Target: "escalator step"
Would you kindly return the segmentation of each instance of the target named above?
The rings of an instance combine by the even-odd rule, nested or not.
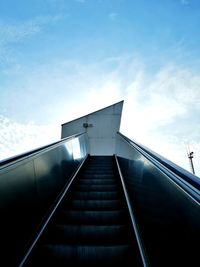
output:
[[[109,200],[114,200],[118,198],[119,198],[119,192],[117,191],[100,192],[96,191],[97,192],[83,191],[74,191],[73,194],[74,199],[79,199],[83,200],[85,199],[102,200],[100,199]]]
[[[84,175],[88,174],[89,175],[93,174],[100,175],[108,175],[112,176],[110,175],[115,175],[115,173],[112,169],[112,168],[105,169],[101,168],[97,168],[99,169],[88,169],[81,173]]]
[[[52,234],[48,237],[46,242],[53,242],[53,244],[68,244],[72,245],[76,244],[99,245],[108,245],[125,244],[128,234],[127,229],[127,225],[122,225],[124,224],[118,225],[72,225],[58,224],[52,228]]]
[[[80,178],[87,178],[85,179],[89,178],[92,179],[90,178],[95,179],[101,179],[106,178],[104,179],[114,178],[115,176],[115,174],[108,174],[102,173],[104,174],[98,174],[95,172],[93,173],[87,173],[89,174],[82,173],[80,176]]]
[[[84,191],[113,191],[117,190],[117,185],[81,185],[77,184],[79,185],[74,186],[75,190]]]
[[[116,180],[114,179],[88,179],[84,178],[86,179],[79,179],[78,181],[80,185],[84,184],[89,185],[93,185],[91,184],[98,185],[107,185],[107,184],[111,185],[116,184]]]
[[[59,214],[59,221],[63,222],[64,223],[86,224],[92,224],[103,225],[108,224],[106,225],[124,223],[125,217],[126,217],[126,213],[122,210],[110,211],[86,211],[88,210],[82,211],[69,210]]]
[[[75,200],[68,201],[68,205],[71,209],[80,210],[120,210],[118,209],[122,207],[122,204],[120,200],[79,200],[73,199]]]
[[[128,261],[131,267],[131,247],[127,245],[109,246],[89,246],[85,245],[79,246],[57,245],[49,244],[44,246],[42,256],[38,258],[40,258],[40,262],[41,266],[83,266],[87,264],[87,266],[103,266],[115,266],[121,264],[125,267]]]
[[[92,170],[96,171],[96,170],[100,169],[105,171],[106,173],[107,170],[110,171],[112,170],[113,172],[113,166],[111,164],[107,165],[97,164],[99,165],[95,164],[96,165],[92,164],[88,166],[86,170],[85,168],[85,171]]]

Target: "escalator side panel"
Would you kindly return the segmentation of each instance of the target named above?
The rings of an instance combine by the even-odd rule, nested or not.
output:
[[[184,266],[196,266],[196,264],[199,260],[197,243],[200,237],[200,208],[198,203],[194,200],[177,185],[152,164],[137,160],[118,157],[118,158],[132,205],[134,209],[139,228],[146,248],[149,259],[153,267]]]

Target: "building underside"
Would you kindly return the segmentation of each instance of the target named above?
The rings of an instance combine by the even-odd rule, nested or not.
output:
[[[197,266],[199,261],[198,243],[200,236],[200,222],[199,195],[200,183],[199,178],[173,163],[160,155],[130,139],[119,131],[123,104],[122,101],[62,125],[61,139],[57,142],[0,162],[0,204],[1,208],[0,233],[0,266],[107,266],[167,267],[178,266]]]

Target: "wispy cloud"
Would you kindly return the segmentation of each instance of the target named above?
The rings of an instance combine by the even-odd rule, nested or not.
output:
[[[182,0],[180,1],[182,5],[188,5],[189,3],[189,1],[187,0]]]
[[[20,123],[16,122],[4,117],[5,116],[0,116],[0,160],[22,153],[55,141],[59,140],[60,136],[59,129],[54,125],[37,125],[32,122],[25,124]],[[46,136],[48,136],[48,141],[46,137]]]
[[[22,106],[17,106],[18,113],[22,119],[27,109],[31,115],[31,119],[37,122],[34,129],[37,129],[38,123],[56,123],[60,124],[75,118],[89,113],[123,99],[125,99],[121,127],[121,131],[129,137],[145,145],[178,164],[184,168],[189,169],[188,161],[186,152],[185,143],[193,144],[195,156],[195,161],[200,157],[200,152],[198,149],[200,142],[199,134],[200,130],[199,122],[200,110],[200,72],[194,72],[190,69],[176,64],[169,64],[162,67],[153,73],[148,71],[147,67],[141,59],[126,56],[128,57],[109,58],[99,63],[87,64],[81,64],[80,62],[64,60],[41,66],[29,73],[27,69],[21,74],[23,78],[17,88],[26,88],[23,94],[16,93],[18,97],[17,101],[25,104]],[[195,162],[199,175],[200,175],[200,166]],[[15,95],[10,100],[15,106]],[[21,134],[29,136],[25,129]],[[10,143],[20,143],[20,140],[14,140]],[[37,105],[37,109],[30,110]],[[6,130],[6,123],[3,122],[4,126]],[[27,114],[26,120],[30,115]]]
[[[78,2],[82,4],[86,3],[86,0],[75,0],[73,1]]]
[[[0,33],[1,31],[0,40],[0,44],[3,45],[4,45],[8,43],[17,42],[23,39],[33,35],[41,31],[41,27],[34,21],[29,21],[21,23],[9,23],[1,22],[0,20]]]
[[[19,21],[4,21],[0,20],[0,44],[5,44],[15,42],[17,42],[23,39],[36,34],[42,31],[43,28],[47,25],[51,25],[63,19],[65,17],[62,15],[57,15],[53,16],[49,15],[44,15],[42,16],[38,16],[32,19],[30,19],[26,21],[22,21],[18,22]]]
[[[135,100],[137,104],[141,106],[137,113],[141,113],[142,118],[148,117],[152,119],[152,122],[148,122],[152,129],[157,128],[162,125],[167,125],[171,123],[176,119],[182,117],[191,113],[191,110],[199,110],[200,102],[200,92],[198,89],[200,85],[200,75],[191,72],[190,70],[171,65],[163,68],[159,71],[150,77],[148,77],[148,73],[143,72],[139,72],[135,75],[135,79],[129,85],[126,90],[127,95],[129,99]]]
[[[108,15],[110,20],[115,21],[117,19],[118,15],[118,13],[113,12]]]
[[[0,65],[11,63],[13,62],[14,52],[14,50],[11,45],[14,43],[16,43],[34,35],[40,32],[41,31],[41,27],[33,21],[29,21],[21,23],[13,22],[14,23],[9,23],[1,21],[0,22]]]
[[[200,112],[200,93],[198,89],[200,85],[200,74],[193,73],[191,70],[182,68],[179,66],[171,65],[163,68],[153,75],[149,77],[147,73],[143,70],[136,72],[135,76],[126,89],[124,112],[121,130],[129,136],[137,141],[146,145],[157,152],[185,168],[189,170],[189,166],[185,148],[185,142],[193,143],[196,154],[195,164],[198,169],[198,175],[200,175],[200,168],[197,159],[200,155],[198,147],[200,143],[200,139],[197,134],[200,130],[198,120]]]
[[[13,58],[15,53],[15,49],[13,45],[14,44],[21,42],[29,38],[37,35],[43,32],[45,27],[54,24],[58,22],[64,18],[64,16],[60,15],[51,16],[49,15],[44,15],[42,16],[38,16],[32,19],[31,19],[24,21],[11,21],[13,20],[6,21],[0,20],[0,64],[8,63],[13,61]]]

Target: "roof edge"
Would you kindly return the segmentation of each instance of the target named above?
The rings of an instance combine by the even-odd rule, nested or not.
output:
[[[62,126],[72,122],[73,121],[75,121],[90,115],[103,110],[115,105],[122,103],[122,107],[123,106],[124,100],[122,100],[120,101],[115,103],[100,109],[95,111],[82,116],[67,122],[60,125]]]

